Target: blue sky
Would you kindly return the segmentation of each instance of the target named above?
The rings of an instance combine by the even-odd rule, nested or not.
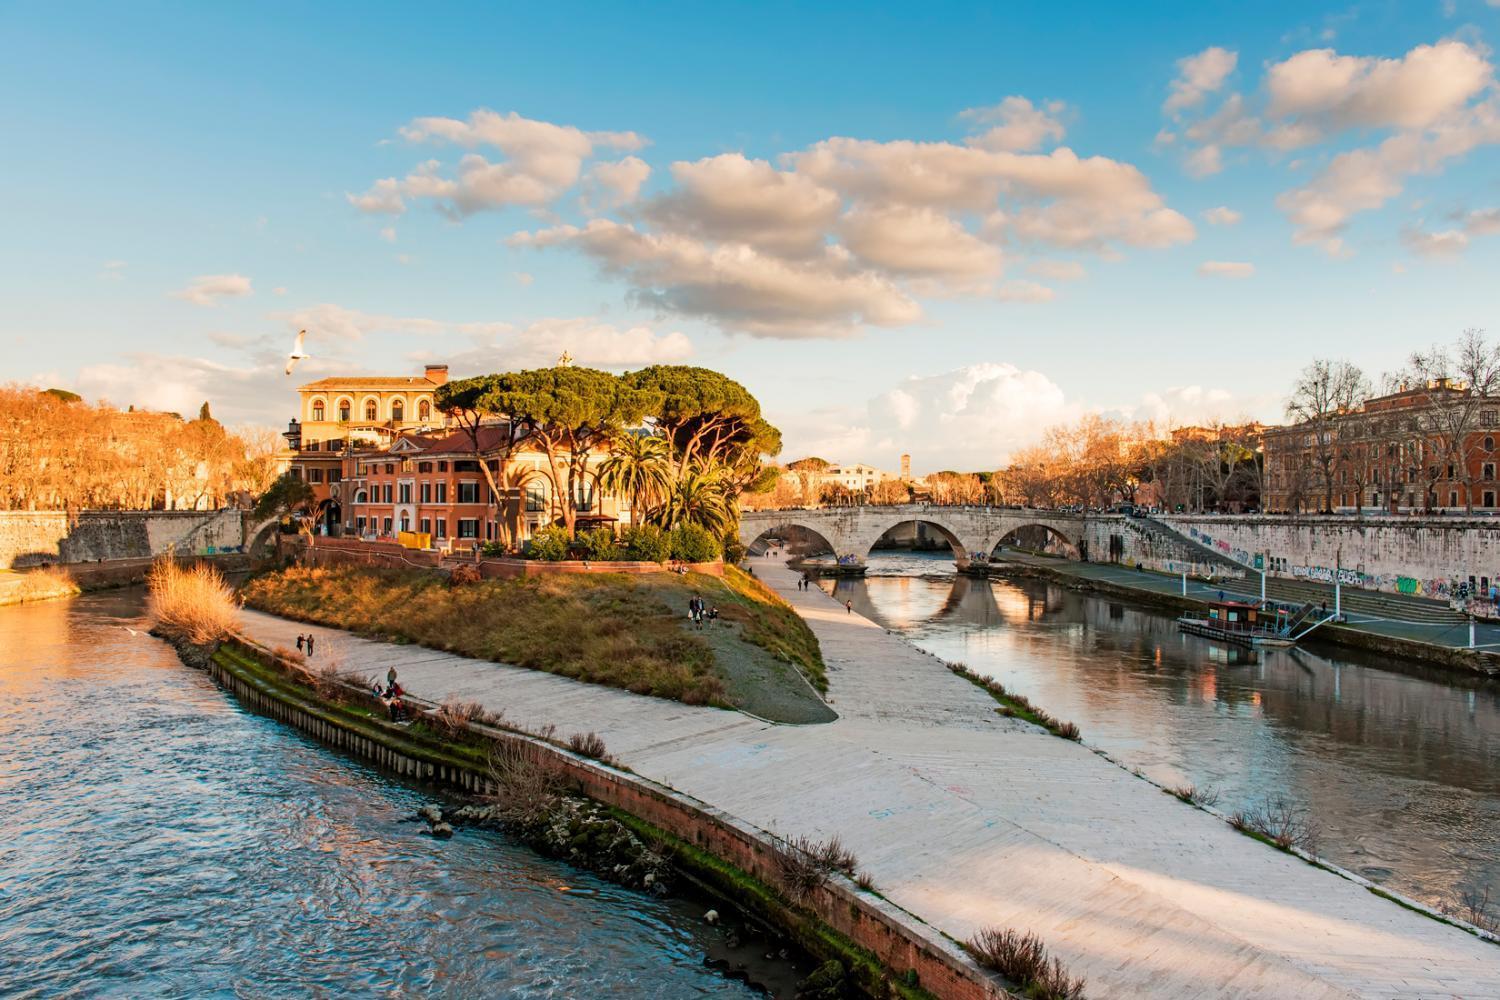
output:
[[[1500,9],[1485,0],[1452,3],[924,6],[918,11],[860,5],[334,6],[0,5],[3,239],[0,250],[0,379],[62,385],[121,403],[184,410],[206,397],[225,420],[284,423],[304,375],[415,371],[423,360],[451,361],[456,375],[549,363],[566,348],[583,362],[619,369],[660,360],[707,364],[743,380],[787,434],[788,452],[891,465],[908,449],[917,469],[993,467],[1049,424],[1095,409],[1167,423],[1278,414],[1290,379],[1313,356],[1347,357],[1378,376],[1416,348],[1494,323],[1500,243],[1500,114],[1490,47],[1500,35]],[[311,358],[288,380],[280,363],[296,329],[308,327]]]

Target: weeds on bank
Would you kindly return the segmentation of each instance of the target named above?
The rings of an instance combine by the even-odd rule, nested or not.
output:
[[[167,637],[205,646],[225,638],[238,623],[238,608],[233,591],[216,568],[202,563],[184,567],[168,556],[154,562],[147,576],[149,612],[156,630]]]
[[[1081,731],[1075,723],[1058,720],[1045,711],[1034,705],[1024,696],[1010,692],[997,680],[977,673],[961,663],[947,663],[948,668],[954,673],[990,694],[1000,705],[998,711],[1002,716],[1019,718],[1040,726],[1057,736],[1074,741],[1081,740]]]
[[[575,733],[567,740],[567,748],[575,753],[598,760],[605,763],[612,763],[612,759],[608,754],[605,742],[597,733],[591,731],[587,733]]]
[[[533,829],[547,822],[557,811],[564,793],[564,783],[560,770],[549,762],[545,762],[522,745],[508,742],[497,742],[492,745],[487,756],[487,774],[495,789],[494,793],[486,797],[495,808],[500,819],[523,829]]]
[[[67,571],[57,567],[47,567],[24,572],[15,587],[9,589],[9,593],[22,603],[52,598],[79,593],[81,588]]]
[[[1311,854],[1316,853],[1319,828],[1306,809],[1293,804],[1283,796],[1276,795],[1257,805],[1237,811],[1229,818],[1230,824],[1237,830],[1260,838],[1285,852],[1295,847]]]
[[[1036,935],[1028,933],[1023,934],[1010,929],[985,928],[963,945],[979,964],[999,973],[1020,987],[1026,996],[1038,1000],[1081,1000],[1085,983],[1084,979],[1069,977],[1059,959],[1054,957],[1049,960],[1044,945]]]
[[[1472,885],[1454,891],[1450,896],[1439,908],[1443,912],[1492,933],[1500,932],[1500,919],[1491,898],[1493,887],[1486,885],[1481,887]]]
[[[789,898],[800,901],[826,884],[830,875],[839,872],[851,878],[855,878],[858,861],[836,835],[823,842],[803,836],[791,839],[771,837],[771,846],[777,881]]]
[[[1200,788],[1194,784],[1186,784],[1165,789],[1168,793],[1186,803],[1207,808],[1216,805],[1219,799],[1219,790],[1213,787]]]

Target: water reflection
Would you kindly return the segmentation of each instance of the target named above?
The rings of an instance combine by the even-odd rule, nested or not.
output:
[[[612,886],[488,834],[465,832],[450,842],[429,841],[403,820],[421,802],[418,794],[238,707],[153,639],[126,630],[141,627],[138,591],[0,610],[0,909],[0,995],[118,994],[127,996],[436,994],[441,995],[718,997],[755,995],[702,966],[705,942],[682,908]]]
[[[1232,810],[1279,792],[1312,808],[1322,824],[1322,852],[1337,862],[1420,898],[1437,901],[1462,886],[1490,883],[1500,892],[1500,686],[1418,669],[1389,658],[1337,648],[1249,651],[1178,633],[1171,616],[1033,581],[977,581],[951,575],[951,556],[876,552],[865,580],[824,581],[858,609],[944,658],[964,662],[1080,725],[1087,740],[1160,781],[1219,787],[1221,808]]]

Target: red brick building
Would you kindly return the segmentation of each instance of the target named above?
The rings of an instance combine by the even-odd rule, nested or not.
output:
[[[1265,471],[1264,509],[1276,512],[1319,511],[1330,496],[1334,511],[1379,510],[1398,512],[1497,510],[1500,488],[1496,473],[1500,460],[1500,400],[1473,399],[1467,389],[1443,383],[1402,390],[1366,400],[1358,409],[1334,415],[1321,425],[1314,422],[1266,429],[1264,437]]]

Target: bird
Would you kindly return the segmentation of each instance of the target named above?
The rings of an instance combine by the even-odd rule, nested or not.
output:
[[[284,373],[289,376],[297,362],[310,356],[304,353],[304,341],[306,330],[302,329],[297,333],[292,351],[288,357]]]
[[[133,636],[137,636],[141,634],[141,633],[134,629],[128,626],[119,626]]]

